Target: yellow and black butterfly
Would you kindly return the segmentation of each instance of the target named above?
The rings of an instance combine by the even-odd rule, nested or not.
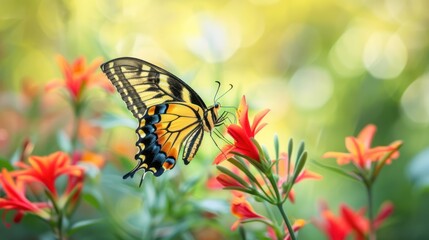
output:
[[[124,179],[131,177],[139,170],[150,171],[156,176],[160,176],[166,170],[172,169],[175,165],[182,145],[184,144],[182,159],[186,165],[193,159],[202,141],[204,131],[210,132],[217,126],[221,125],[227,114],[217,115],[221,105],[216,102],[212,107],[207,107],[201,98],[193,89],[180,79],[164,69],[142,60],[128,57],[124,57],[109,61],[101,65],[102,70],[114,85],[134,117],[138,119],[139,125],[136,131],[138,138],[136,144],[138,151],[134,158],[139,162],[135,168],[123,176]]]

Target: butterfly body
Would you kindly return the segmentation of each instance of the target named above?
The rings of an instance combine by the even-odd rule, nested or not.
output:
[[[184,145],[182,156],[184,163],[188,164],[194,157],[202,141],[204,131],[210,132],[217,126],[221,124],[224,118],[217,115],[221,105],[215,104],[208,108],[198,94],[184,82],[164,69],[139,59],[126,57],[112,60],[103,64],[101,68],[116,88],[125,102],[128,108],[139,121],[139,125],[136,130],[138,137],[136,144],[138,151],[135,158],[138,162],[136,167],[128,173],[124,175],[124,179],[132,176],[139,170],[150,171],[156,176],[160,176],[165,171],[174,167],[179,156],[180,148]]]

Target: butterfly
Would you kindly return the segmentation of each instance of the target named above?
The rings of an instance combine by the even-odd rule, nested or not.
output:
[[[138,170],[143,169],[144,173],[142,179],[147,172],[151,172],[158,177],[175,166],[180,150],[183,144],[182,158],[186,166],[193,159],[203,139],[204,131],[211,133],[214,128],[222,124],[226,117],[225,111],[219,116],[220,104],[215,101],[213,106],[208,107],[197,93],[183,81],[171,73],[148,62],[135,58],[123,57],[111,60],[101,65],[102,70],[116,88],[134,117],[138,119],[139,125],[136,130],[138,137],[136,144],[138,151],[135,158],[138,162],[135,168],[124,175],[123,179],[133,176]]]

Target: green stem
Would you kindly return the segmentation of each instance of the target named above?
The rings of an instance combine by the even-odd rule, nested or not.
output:
[[[373,209],[372,202],[372,185],[370,184],[365,184],[367,192],[368,210],[369,228],[368,239],[371,240],[376,240],[376,235],[374,225]]]
[[[80,123],[81,113],[81,102],[79,101],[71,103],[73,104],[74,121],[72,139],[72,146],[71,153],[75,152],[77,149],[79,134]]]
[[[272,174],[271,172],[269,176],[266,177],[270,180],[269,181],[273,188],[273,190],[275,193],[276,199],[276,203],[280,203],[282,200],[282,198],[278,188],[277,183],[274,179]]]
[[[288,218],[285,212],[281,203],[279,203],[275,206],[277,206],[287,227],[289,234],[292,240],[296,240],[295,234]]]
[[[245,230],[241,225],[239,228],[239,232],[242,240],[246,240],[246,235]]]

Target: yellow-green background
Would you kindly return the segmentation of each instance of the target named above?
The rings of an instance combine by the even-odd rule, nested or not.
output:
[[[224,89],[231,83],[235,88],[220,100],[223,105],[236,105],[245,94],[253,113],[268,107],[271,111],[265,120],[269,123],[257,138],[272,150],[272,136],[277,133],[285,150],[288,138],[306,141],[311,161],[335,162],[319,157],[326,151],[345,151],[344,137],[357,134],[367,123],[377,124],[378,131],[374,140],[374,145],[386,145],[397,139],[405,141],[400,157],[384,169],[375,187],[375,207],[388,200],[395,205],[395,212],[384,228],[379,231],[380,239],[428,239],[429,199],[426,190],[429,158],[427,154],[420,155],[419,163],[412,160],[429,145],[429,32],[428,2],[424,0],[396,0],[374,1],[365,0],[285,1],[277,0],[160,1],[114,0],[110,1],[0,0],[0,61],[1,119],[15,116],[13,108],[24,81],[41,85],[62,77],[54,56],[62,55],[71,60],[83,55],[89,62],[99,56],[106,60],[123,56],[134,56],[164,67],[189,83],[202,97],[209,106],[212,102],[217,80],[222,82]],[[340,203],[348,203],[356,209],[365,205],[364,189],[355,183],[309,163],[308,168],[325,176],[322,181],[302,183],[297,189],[296,204],[286,206],[293,218],[311,219],[317,215],[317,204],[323,198],[336,212]],[[211,160],[218,151],[207,136],[204,143],[204,153],[200,153],[188,168],[177,167],[172,171],[184,171],[187,175],[216,172]],[[11,139],[8,149],[2,148],[2,156],[8,158],[26,133],[21,131]],[[303,239],[322,238],[321,233],[310,224],[299,233]],[[119,133],[112,130],[114,138],[127,140],[132,146],[135,138],[132,128]],[[47,139],[36,144],[36,153],[45,154],[55,150]],[[30,135],[36,139],[41,139],[37,126],[15,126],[15,130],[32,129]],[[119,171],[107,177],[119,187],[123,184]],[[27,229],[1,227],[1,235],[6,234]],[[98,95],[97,101],[102,102],[111,95]],[[204,195],[197,192],[197,199],[204,199]],[[88,233],[96,235],[102,228]],[[57,107],[56,114],[71,114],[61,112]],[[224,224],[224,231],[228,231],[229,225]],[[107,142],[101,149],[109,149]],[[133,158],[133,147],[128,156]],[[28,121],[23,124],[41,124]]]

